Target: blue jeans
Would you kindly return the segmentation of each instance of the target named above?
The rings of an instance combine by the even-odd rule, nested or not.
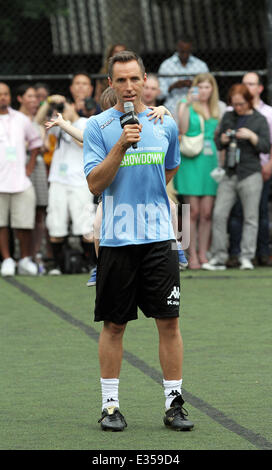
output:
[[[256,256],[269,256],[269,214],[268,207],[270,190],[272,178],[265,182],[264,181],[261,197],[259,211],[259,224],[257,241]],[[242,235],[243,219],[243,212],[241,203],[239,197],[231,211],[228,222],[229,242],[229,252],[230,256],[239,256],[240,252],[240,244]]]

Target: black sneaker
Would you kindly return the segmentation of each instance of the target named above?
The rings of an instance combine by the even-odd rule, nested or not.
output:
[[[122,415],[117,407],[112,406],[105,409],[103,409],[101,419],[97,422],[102,424],[101,425],[102,430],[107,431],[107,430],[112,431],[118,432],[119,431],[123,431],[126,426],[127,428],[127,424],[123,415]]]
[[[193,423],[187,419],[188,413],[183,407],[184,401],[180,393],[171,403],[170,407],[165,413],[164,420],[164,424],[168,427],[174,430],[179,431],[189,431],[194,427],[194,423]]]
[[[272,265],[272,261],[269,256],[259,256],[258,259],[258,265],[261,266],[266,266],[271,267]],[[253,263],[254,265],[254,262]]]
[[[238,256],[230,256],[226,263],[226,266],[229,268],[235,268],[240,266],[240,262],[239,261]]]

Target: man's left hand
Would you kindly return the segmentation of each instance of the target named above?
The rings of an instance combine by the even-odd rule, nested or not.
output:
[[[188,79],[182,79],[178,80],[171,85],[170,86],[168,90],[168,92],[171,92],[173,89],[178,88],[182,88],[184,87],[189,88],[191,86],[192,82],[192,80]]]
[[[35,162],[29,161],[29,162],[26,166],[26,174],[28,178],[32,173],[34,170],[35,166]]]
[[[272,174],[272,160],[269,161],[269,162],[262,166],[262,171],[263,181],[265,182],[269,180],[271,178]]]

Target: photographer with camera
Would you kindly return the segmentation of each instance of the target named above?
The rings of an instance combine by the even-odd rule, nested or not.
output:
[[[272,180],[272,107],[265,103],[261,98],[264,88],[261,76],[255,72],[247,72],[243,77],[242,81],[248,88],[253,97],[254,108],[262,114],[267,120],[270,131],[271,150],[269,154],[260,153],[260,160],[262,168],[263,186],[259,209],[259,223],[256,252],[253,264],[263,266],[272,266],[272,262],[270,259],[270,248],[269,244],[270,240],[269,227],[270,220],[269,211],[269,206],[270,192]],[[242,232],[243,214],[239,197],[231,211],[228,223],[229,239],[229,258],[227,262],[227,267],[236,267],[240,265],[238,259],[240,252],[240,244]]]
[[[52,116],[53,112],[62,112],[63,110],[64,104],[66,100],[65,96],[57,94],[52,94],[54,95],[49,95],[46,100],[42,103],[37,112],[35,118],[35,122],[36,122],[40,125],[44,125],[45,121],[49,119]]]
[[[263,183],[261,170],[260,153],[270,153],[270,135],[266,118],[253,107],[253,97],[245,84],[234,84],[229,91],[229,104],[233,107],[233,111],[225,112],[216,140],[218,150],[226,150],[226,156],[224,164],[225,175],[219,185],[213,214],[212,237],[212,257],[209,262],[204,264],[202,268],[207,270],[226,269],[225,263],[228,257],[227,223],[229,215],[238,195],[241,201],[244,216],[241,246],[240,269],[254,269],[251,261],[254,257],[256,248],[258,228],[259,206]]]
[[[93,97],[94,87],[91,78],[87,72],[83,71],[79,71],[73,75],[69,89],[72,99],[75,105],[75,109],[80,117],[89,117],[94,114],[98,114],[102,111],[100,107]]]

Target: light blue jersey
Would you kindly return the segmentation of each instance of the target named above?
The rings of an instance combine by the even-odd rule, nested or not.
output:
[[[104,190],[102,195],[103,209],[103,214],[100,243],[101,246],[117,246],[148,243],[175,239],[171,221],[169,201],[166,190],[165,169],[171,170],[180,165],[180,156],[177,125],[174,120],[168,116],[164,116],[164,124],[151,122],[146,114],[151,111],[147,109],[137,115],[142,126],[141,139],[136,149],[130,147],[126,152],[119,169],[111,185]],[[84,169],[86,178],[94,168],[102,162],[119,139],[123,130],[120,124],[120,117],[124,114],[112,108],[89,119],[84,132]]]

